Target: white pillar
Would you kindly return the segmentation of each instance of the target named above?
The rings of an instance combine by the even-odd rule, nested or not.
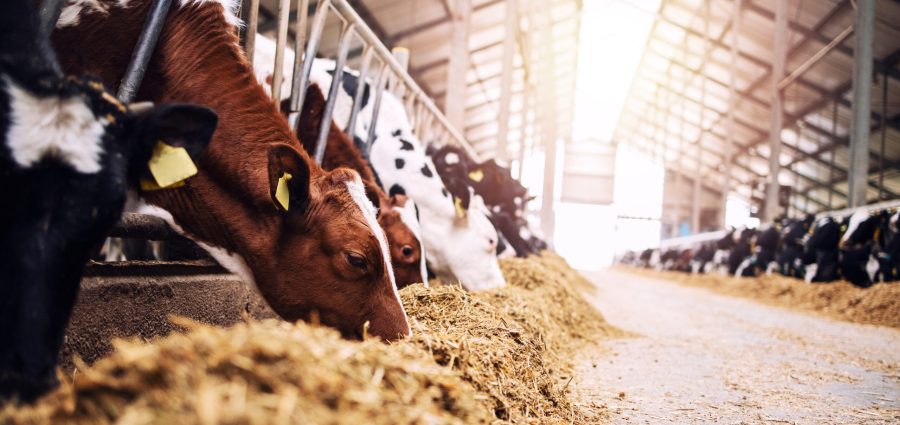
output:
[[[471,7],[471,0],[455,0],[453,11],[451,29],[450,52],[447,75],[447,88],[444,101],[444,111],[451,124],[461,131],[464,130],[466,88],[466,74],[469,67],[470,52],[468,44],[469,38]]]
[[[778,88],[779,82],[784,78],[786,57],[788,45],[788,0],[776,0],[776,7],[774,44],[772,65],[770,135],[769,175],[767,180],[766,195],[766,203],[763,216],[763,222],[773,222],[780,210],[778,203],[780,164],[779,160],[781,147],[781,132],[783,125],[783,98],[782,93]]]

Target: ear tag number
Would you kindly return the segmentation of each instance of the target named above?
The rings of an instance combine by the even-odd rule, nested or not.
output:
[[[484,176],[483,171],[479,169],[479,170],[470,171],[468,175],[471,180],[476,182],[480,182],[483,178]]]
[[[191,159],[186,149],[182,147],[173,147],[159,140],[154,147],[152,155],[148,165],[151,173],[157,185],[162,188],[167,188],[177,183],[181,182],[198,173],[196,166]]]
[[[287,182],[292,179],[292,175],[286,172],[279,178],[276,189],[275,197],[277,201],[284,209],[286,212],[289,208],[290,195]]]
[[[456,214],[458,218],[465,218],[467,215],[467,211],[463,208],[462,203],[462,199],[458,197],[454,197],[454,203]]]

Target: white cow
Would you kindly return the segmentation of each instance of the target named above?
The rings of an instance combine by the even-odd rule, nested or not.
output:
[[[404,194],[415,201],[418,208],[428,265],[438,278],[447,282],[460,282],[467,290],[484,290],[504,286],[506,282],[499,268],[496,251],[498,242],[498,233],[486,216],[487,209],[480,197],[474,196],[465,215],[458,214],[452,198],[437,173],[420,140],[414,133],[403,104],[396,96],[386,91],[383,95],[369,160],[375,171],[383,188],[389,195]],[[349,120],[353,97],[359,84],[358,74],[345,69],[342,87],[338,94],[333,119],[343,129]],[[258,36],[254,57],[254,66],[259,82],[269,91],[274,60],[275,44],[271,39]],[[356,137],[366,140],[371,121],[375,94],[375,88],[366,83],[364,101],[354,131]],[[310,80],[327,93],[330,88],[335,61],[318,59],[314,63]],[[281,93],[283,99],[288,99],[294,54],[289,49],[285,55],[284,80]]]

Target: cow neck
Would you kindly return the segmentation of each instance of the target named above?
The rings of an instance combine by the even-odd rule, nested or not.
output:
[[[269,146],[275,142],[289,143],[296,147],[307,162],[311,163],[282,117],[256,81],[251,66],[240,49],[234,28],[226,22],[221,4],[214,2],[195,3],[185,2],[187,6],[175,5],[170,11],[136,100],[151,100],[157,103],[181,102],[206,105],[218,113],[218,126],[211,142],[198,162],[201,172],[187,181],[187,185],[181,189],[147,192],[142,194],[148,202],[169,211],[184,230],[205,242],[245,255],[250,252],[260,252],[260,245],[272,242],[257,235],[270,235],[279,222],[276,214],[260,213],[275,210],[270,196],[267,167]],[[144,0],[124,7],[112,6],[107,14],[81,12],[79,25],[60,29],[53,35],[66,72],[98,74],[108,87],[115,87],[124,72],[151,2]],[[319,167],[311,166],[312,178],[323,172]]]

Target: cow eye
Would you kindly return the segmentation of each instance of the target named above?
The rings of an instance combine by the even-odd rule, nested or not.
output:
[[[412,256],[413,252],[413,248],[411,246],[407,245],[406,245],[402,247],[402,253],[405,257],[409,257]]]
[[[358,268],[362,270],[367,270],[367,263],[365,258],[361,255],[354,253],[347,253],[346,256],[348,263],[354,267]]]

